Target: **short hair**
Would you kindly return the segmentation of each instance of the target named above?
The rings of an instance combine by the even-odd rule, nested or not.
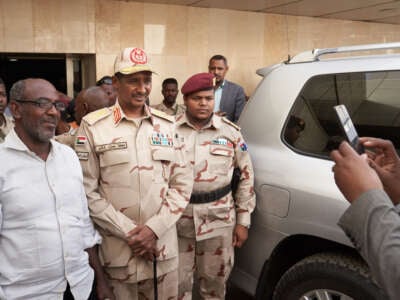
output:
[[[105,77],[104,75],[101,79],[96,82],[96,86],[100,86],[104,84],[108,84],[111,85],[112,83],[112,77],[107,75]]]
[[[10,90],[10,101],[12,101],[19,100],[24,98],[26,83],[25,85],[25,80],[19,80],[13,84]]]
[[[212,60],[223,60],[226,66],[228,65],[228,62],[225,56],[221,55],[217,54],[219,55],[215,55],[211,57],[209,61],[209,65],[210,65]]]
[[[162,83],[162,87],[163,87],[168,84],[174,84],[178,86],[178,83],[176,79],[174,78],[166,78]]]

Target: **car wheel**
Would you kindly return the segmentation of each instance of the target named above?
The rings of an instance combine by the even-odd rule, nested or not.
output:
[[[371,279],[367,265],[359,258],[333,253],[319,253],[306,258],[297,263],[286,272],[279,281],[273,295],[273,300],[376,300],[387,299],[383,293]]]

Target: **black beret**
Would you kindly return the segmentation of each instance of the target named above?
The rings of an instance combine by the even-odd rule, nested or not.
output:
[[[207,90],[214,88],[214,75],[210,73],[199,73],[190,77],[183,85],[181,89],[182,94],[185,95],[200,91]]]

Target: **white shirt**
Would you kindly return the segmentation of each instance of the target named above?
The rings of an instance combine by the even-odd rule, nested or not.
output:
[[[86,300],[89,296],[92,286],[94,275],[88,261],[88,254],[84,249],[90,248],[100,241],[100,237],[94,228],[89,216],[86,197],[84,191],[82,173],[79,161],[72,149],[55,141],[51,141],[51,150],[46,162],[28,149],[12,129],[0,147],[0,299],[60,299],[67,285],[67,281],[76,300]]]
[[[223,88],[225,84],[225,79],[220,86],[215,90],[214,95],[214,112],[216,112],[220,111],[221,98],[222,96]]]

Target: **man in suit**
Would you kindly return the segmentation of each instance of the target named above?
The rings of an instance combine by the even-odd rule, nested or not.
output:
[[[346,198],[351,204],[340,219],[339,225],[344,231],[369,265],[372,275],[384,290],[390,299],[400,299],[400,291],[398,284],[400,277],[400,267],[399,263],[400,253],[400,217],[397,209],[400,201],[400,160],[393,145],[390,141],[373,138],[361,138],[360,142],[367,148],[373,149],[374,152],[369,153],[367,158],[365,154],[361,156],[356,153],[347,142],[343,142],[338,150],[332,151],[331,156],[336,163],[333,168],[336,184]]]
[[[232,82],[225,80],[225,76],[229,68],[227,60],[224,56],[220,55],[215,55],[210,58],[208,67],[209,73],[212,73],[215,77],[216,81],[215,94],[215,104],[214,111],[219,115],[224,116],[228,119],[233,122],[237,122],[245,104],[246,100],[246,96],[242,87]]]

